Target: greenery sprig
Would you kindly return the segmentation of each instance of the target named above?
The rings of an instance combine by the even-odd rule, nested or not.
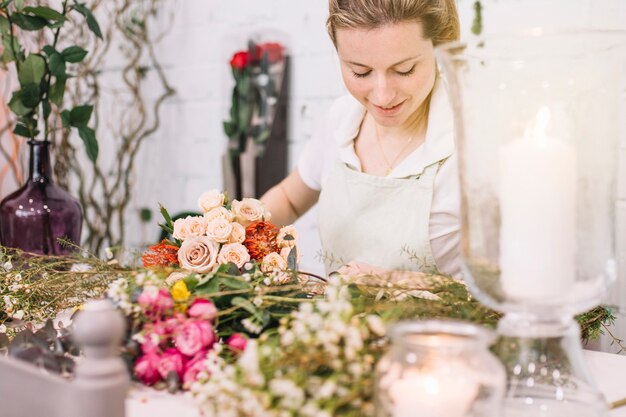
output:
[[[76,129],[86,148],[87,154],[92,161],[96,161],[98,154],[98,146],[95,131],[87,125],[93,113],[93,105],[84,104],[68,109],[63,109],[66,81],[74,75],[68,71],[67,65],[81,62],[89,52],[76,45],[70,45],[59,51],[59,39],[61,31],[72,13],[82,15],[90,31],[102,40],[102,35],[99,25],[89,8],[75,0],[71,5],[65,0],[61,4],[61,12],[46,6],[25,7],[24,0],[5,0],[0,3],[0,35],[4,49],[0,59],[5,65],[14,62],[20,86],[13,94],[8,106],[17,117],[14,134],[35,140],[42,134],[40,129],[43,124],[43,139],[49,140],[51,127],[48,121],[53,111],[59,112],[65,129]],[[38,33],[43,38],[52,38],[51,42],[42,47],[39,52],[28,52],[24,49],[16,29]]]

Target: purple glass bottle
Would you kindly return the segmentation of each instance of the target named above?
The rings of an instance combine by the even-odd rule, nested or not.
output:
[[[53,183],[49,152],[50,141],[42,141],[30,140],[29,178],[25,185],[5,198],[0,204],[0,241],[3,246],[17,248],[30,253],[53,255],[64,255],[74,252],[72,248],[62,246],[57,239],[64,238],[78,244],[80,240],[82,224],[82,212],[80,204],[70,194]]]

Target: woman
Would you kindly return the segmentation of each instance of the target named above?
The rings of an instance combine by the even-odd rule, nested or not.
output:
[[[342,273],[380,273],[384,270],[407,270],[444,273],[456,276],[459,272],[459,195],[456,163],[454,159],[453,127],[451,109],[436,67],[434,48],[438,44],[459,39],[459,24],[454,0],[331,0],[327,28],[338,54],[343,79],[350,95],[337,100],[305,149],[295,171],[262,198],[277,224],[290,224],[319,201],[319,229],[327,272],[342,266]]]

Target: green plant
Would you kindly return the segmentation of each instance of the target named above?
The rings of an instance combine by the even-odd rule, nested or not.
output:
[[[93,106],[88,104],[79,105],[69,109],[63,109],[66,81],[74,75],[68,70],[68,65],[79,63],[86,57],[88,51],[76,45],[69,45],[58,51],[61,31],[74,15],[82,15],[88,27],[98,38],[102,38],[101,30],[93,14],[85,5],[74,0],[73,4],[69,5],[67,0],[61,1],[61,12],[46,6],[25,6],[25,0],[5,0],[0,3],[0,33],[4,50],[0,60],[6,65],[14,62],[20,86],[13,94],[8,106],[18,119],[13,130],[15,134],[34,140],[40,137],[43,128],[43,140],[49,140],[51,130],[56,127],[49,124],[51,112],[56,111],[60,113],[64,129],[76,128],[85,145],[87,154],[92,161],[96,160],[98,153],[98,147],[95,131],[87,126],[93,111]],[[29,52],[23,48],[19,30],[33,33],[45,43],[41,51]]]

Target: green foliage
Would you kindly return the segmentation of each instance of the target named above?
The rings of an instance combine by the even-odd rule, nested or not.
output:
[[[70,13],[74,12],[82,16],[88,27],[97,37],[102,38],[100,27],[90,10],[82,3],[75,2],[68,6],[68,0],[62,0],[60,11],[50,7],[43,6],[25,7],[23,0],[5,0],[0,3],[0,35],[4,49],[0,60],[5,63],[15,62],[20,86],[13,94],[8,106],[18,118],[14,131],[18,135],[37,140],[41,132],[36,128],[42,123],[44,127],[44,140],[48,140],[50,132],[48,120],[54,109],[61,113],[64,129],[76,129],[85,146],[87,154],[92,161],[96,160],[98,153],[98,144],[94,130],[87,126],[93,112],[93,106],[86,104],[64,111],[63,106],[67,79],[71,77],[67,70],[67,64],[75,64],[83,61],[87,54],[86,50],[76,45],[71,45],[59,52],[57,46],[60,33],[70,19]],[[51,32],[53,41],[43,47],[41,53],[33,53],[25,54],[19,40],[15,35],[15,27],[32,32]]]

